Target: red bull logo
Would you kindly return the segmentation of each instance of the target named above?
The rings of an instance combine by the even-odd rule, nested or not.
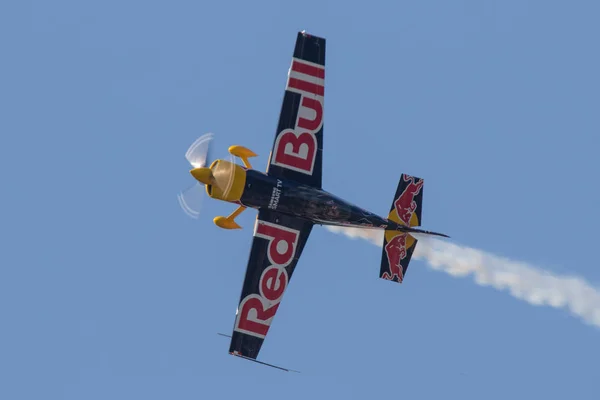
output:
[[[418,221],[413,221],[413,216],[419,205],[418,205],[414,198],[421,192],[424,182],[422,179],[417,182],[417,178],[403,174],[401,183],[403,190],[399,197],[394,201],[394,210],[390,215],[390,219],[401,224],[408,226],[413,226],[418,225]],[[414,243],[414,238],[405,233],[396,233],[387,230],[385,250],[388,259],[389,271],[383,273],[381,277],[387,280],[402,282],[404,270],[403,263],[408,254],[408,250]]]
[[[399,282],[403,282],[403,269],[400,262],[405,258],[407,253],[406,246],[406,242],[407,234],[399,234],[393,238],[386,244],[385,249],[387,255],[390,271],[383,273],[382,278],[387,280],[391,280]]]
[[[403,174],[403,182],[409,182],[402,193],[394,203],[395,209],[400,219],[405,225],[410,226],[410,220],[417,207],[414,197],[419,194],[425,181],[421,179],[418,183],[415,183],[415,177],[409,176]]]

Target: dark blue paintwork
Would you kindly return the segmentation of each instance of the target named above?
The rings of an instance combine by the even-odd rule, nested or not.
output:
[[[356,206],[322,189],[323,157],[323,117],[326,40],[303,32],[298,32],[276,132],[266,173],[246,168],[246,179],[243,193],[238,202],[239,186],[235,186],[235,203],[259,210],[257,220],[229,350],[232,354],[255,362],[284,292],[291,279],[314,224],[346,226],[438,234],[399,224]],[[385,235],[382,239],[382,260],[379,277],[398,282],[402,280],[417,242],[413,239],[407,248],[406,235]],[[391,209],[390,215],[398,215],[398,220],[421,226],[422,179],[402,174]],[[300,157],[300,144],[306,145],[306,152]],[[295,133],[297,142],[290,138],[290,132]],[[287,145],[292,145],[292,153],[287,151]],[[279,249],[279,242],[287,245]],[[307,134],[315,140],[307,140]],[[292,236],[280,234],[285,231]],[[240,185],[234,181],[230,185]],[[307,168],[308,160],[312,165]]]
[[[259,209],[267,209],[311,221],[316,224],[323,225],[351,226],[361,228],[382,228],[408,232],[435,233],[401,225],[352,204],[322,189],[302,184],[291,180],[273,177],[265,173],[249,169],[247,171],[245,189],[240,201],[244,206]]]

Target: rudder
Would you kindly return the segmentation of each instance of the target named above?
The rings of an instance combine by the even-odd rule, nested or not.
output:
[[[400,283],[402,283],[417,243],[417,240],[409,234],[393,230],[387,230],[385,231],[380,272],[380,278]],[[388,217],[389,220],[408,226],[421,226],[421,222],[423,191],[423,179],[407,175],[402,173]]]

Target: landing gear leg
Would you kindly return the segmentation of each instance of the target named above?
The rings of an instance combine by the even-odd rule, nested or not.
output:
[[[242,161],[245,167],[249,169],[252,169],[252,167],[248,160],[248,158],[257,156],[257,154],[256,154],[250,150],[242,146],[236,145],[229,147],[229,152],[233,155],[240,158]]]
[[[241,214],[241,213],[247,208],[243,206],[239,206],[236,210],[227,217],[219,216],[215,217],[213,221],[218,227],[225,229],[241,229],[241,226],[235,222],[235,218]]]

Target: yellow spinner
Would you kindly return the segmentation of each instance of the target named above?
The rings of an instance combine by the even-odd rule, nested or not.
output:
[[[246,182],[246,170],[241,166],[229,161],[221,159],[217,159],[208,167],[193,168],[190,172],[195,179],[204,184],[208,195],[212,198],[219,200],[236,203],[239,202],[243,194]],[[238,229],[241,227],[235,222],[235,218],[245,210],[244,206],[240,205],[232,214],[226,217],[220,216],[214,218],[214,223],[218,226],[225,229]],[[257,156],[253,152],[241,146],[231,146],[228,151],[233,155],[241,158],[244,164],[248,168],[252,168],[247,158]]]

